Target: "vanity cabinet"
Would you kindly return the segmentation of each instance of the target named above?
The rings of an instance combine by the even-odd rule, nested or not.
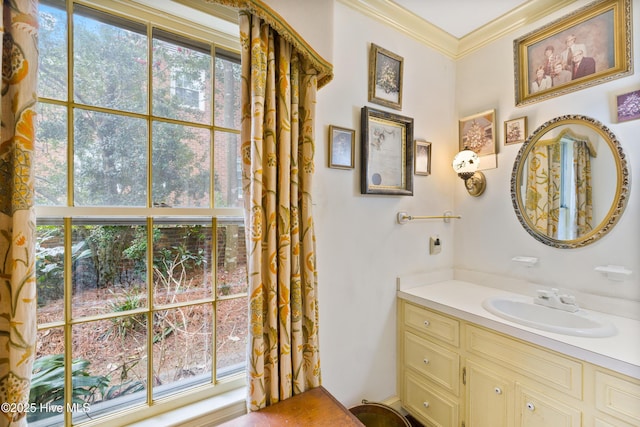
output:
[[[399,298],[398,309],[398,376],[400,397],[403,407],[426,426],[449,427],[539,427],[615,427],[640,426],[640,381],[474,324],[415,304]]]

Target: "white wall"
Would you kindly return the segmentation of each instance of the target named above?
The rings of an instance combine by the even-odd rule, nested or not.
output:
[[[323,385],[347,406],[358,404],[363,398],[378,401],[395,395],[395,339],[395,280],[400,273],[414,273],[451,266],[453,262],[453,224],[440,221],[423,221],[402,225],[396,224],[396,212],[403,210],[415,215],[440,215],[447,210],[453,210],[453,185],[462,184],[449,167],[454,153],[451,142],[456,140],[456,117],[454,107],[455,63],[441,55],[336,1],[334,17],[334,80],[319,92],[317,114],[318,121],[314,205],[317,238],[320,314],[320,338]],[[360,108],[367,106],[414,118],[414,137],[432,141],[432,175],[414,177],[414,196],[360,195]],[[393,110],[367,101],[368,56],[370,42],[404,57],[403,110]],[[330,124],[356,130],[356,167],[353,171],[327,168],[327,129]],[[428,237],[439,235],[444,247],[439,255],[429,256]]]
[[[588,3],[583,0],[554,14],[544,21],[517,31],[458,61],[457,66],[456,97],[459,116],[465,116],[491,108],[497,109],[498,147],[498,169],[484,171],[488,181],[486,193],[480,198],[467,197],[462,186],[456,186],[455,202],[456,210],[466,218],[455,228],[455,268],[512,276],[545,285],[569,289],[588,294],[613,297],[599,308],[616,312],[619,306],[630,306],[625,300],[640,301],[639,275],[640,271],[640,198],[640,178],[640,145],[638,141],[640,121],[616,123],[616,95],[640,89],[637,58],[640,58],[640,1],[633,0],[633,22],[635,27],[633,45],[636,71],[634,75],[523,107],[515,107],[513,76],[513,40]],[[522,144],[504,146],[503,124],[505,120],[522,116],[528,116],[529,134],[549,119],[566,114],[579,114],[598,119],[616,135],[626,153],[631,172],[631,189],[629,201],[621,220],[610,233],[591,245],[577,249],[557,249],[543,245],[528,235],[517,219],[510,200],[510,180],[514,160]],[[606,264],[621,265],[633,270],[632,276],[624,282],[612,282],[593,269],[597,266]],[[509,261],[515,254],[539,257],[539,266],[529,269]],[[639,306],[635,304],[634,314],[640,316]]]
[[[640,165],[639,121],[615,124],[615,95],[640,89],[638,74],[524,107],[514,107],[512,40],[587,3],[581,0],[540,22],[521,29],[456,62],[339,3],[335,2],[333,43],[334,80],[319,92],[314,211],[317,237],[320,314],[320,333],[323,385],[348,407],[364,399],[380,401],[396,394],[396,358],[395,277],[450,268],[480,272],[483,278],[495,273],[545,285],[573,289],[614,310],[618,307],[631,310],[624,300],[640,301],[638,278],[640,267],[640,187],[632,184],[629,203],[618,225],[606,237],[582,249],[564,250],[547,247],[528,235],[516,218],[510,199],[510,179],[514,160],[521,145],[503,146],[503,121],[527,115],[530,132],[554,116],[579,113],[600,120],[617,135],[628,157],[633,183],[638,181]],[[360,195],[360,108],[365,105],[407,116],[415,119],[415,137],[432,141],[432,176],[414,176],[414,197]],[[477,199],[467,195],[462,181],[454,175],[449,164],[457,149],[457,120],[462,117],[493,108],[497,110],[498,168],[484,171],[488,181],[486,193]],[[392,110],[367,102],[368,45],[373,42],[405,58],[403,111]],[[356,130],[356,168],[352,171],[327,168],[327,128],[330,124]],[[403,210],[415,215],[438,215],[450,209],[464,217],[447,224],[440,221],[420,221],[404,225],[395,223],[396,213]],[[592,269],[605,264],[624,265],[635,273],[625,282],[610,282]],[[529,269],[509,262],[514,255],[539,256],[539,266]],[[444,244],[441,255],[428,255],[428,238],[438,234]],[[634,27],[640,28],[640,3],[634,0]],[[640,31],[634,33],[634,58],[640,57]]]

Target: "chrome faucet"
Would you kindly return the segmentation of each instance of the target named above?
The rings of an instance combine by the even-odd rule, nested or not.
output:
[[[562,294],[558,294],[558,289],[554,288],[550,290],[538,290],[537,295],[534,299],[534,303],[552,308],[570,312],[575,312],[579,310],[579,308],[575,301],[575,297],[570,295]]]

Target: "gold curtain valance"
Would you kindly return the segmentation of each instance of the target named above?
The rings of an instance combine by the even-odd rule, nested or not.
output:
[[[589,137],[576,134],[571,128],[566,128],[560,132],[557,136],[551,139],[545,140],[541,140],[535,143],[538,146],[545,146],[555,144],[562,140],[563,137],[568,137],[575,141],[581,141],[585,143],[589,151],[590,157],[597,157],[597,151],[593,143]]]
[[[261,0],[204,0],[208,3],[216,3],[247,11],[251,14],[257,16],[266,21],[269,25],[273,27],[278,34],[293,45],[318,71],[318,88],[322,87],[331,81],[333,77],[333,66],[318,54],[304,39],[304,38],[293,29],[286,20]]]

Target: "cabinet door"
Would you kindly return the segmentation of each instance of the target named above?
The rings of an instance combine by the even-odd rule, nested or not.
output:
[[[512,427],[513,389],[513,383],[497,373],[467,359],[466,372],[466,426],[471,427]]]
[[[518,384],[516,387],[516,410],[518,418],[517,426],[526,427],[580,427],[582,423],[580,410],[574,408],[555,399],[533,390],[529,389]]]

